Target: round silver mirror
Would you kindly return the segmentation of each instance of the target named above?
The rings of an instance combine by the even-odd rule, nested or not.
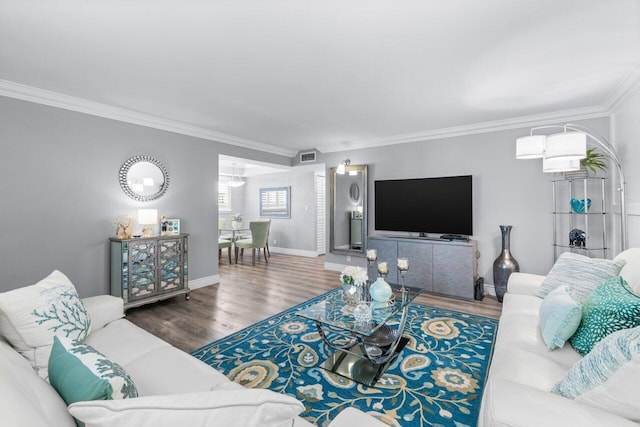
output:
[[[359,202],[360,198],[360,189],[357,183],[353,182],[355,183],[352,183],[349,189],[349,197],[352,203],[356,204]]]
[[[168,173],[164,165],[152,157],[144,155],[139,155],[131,158],[124,162],[119,172],[119,179],[120,185],[124,192],[131,198],[138,201],[151,201],[160,198],[167,190],[169,183],[169,178]]]

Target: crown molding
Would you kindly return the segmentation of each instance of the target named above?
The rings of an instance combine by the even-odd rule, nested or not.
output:
[[[297,151],[217,132],[201,127],[187,124],[179,121],[167,119],[126,109],[50,91],[5,80],[0,79],[0,96],[8,97],[105,118],[147,127],[199,138],[217,142],[289,157],[294,157]]]
[[[605,101],[604,105],[610,113],[615,113],[627,103],[640,89],[640,66],[636,66],[622,81],[614,90]]]
[[[440,139],[543,125],[552,122],[572,121],[606,117],[624,105],[640,88],[640,67],[636,67],[609,96],[603,106],[595,106],[479,123],[396,135],[380,138],[360,140],[317,147],[318,151],[326,153]],[[119,121],[236,146],[293,158],[299,151],[275,146],[214,131],[180,122],[80,98],[0,79],[0,96],[4,96]]]
[[[494,132],[543,125],[553,122],[562,122],[606,117],[611,114],[607,109],[601,106],[588,107],[554,112],[479,123],[398,135],[378,139],[362,140],[319,147],[320,151],[324,153],[343,151],[347,150],[368,148],[414,142],[418,142],[484,133]]]

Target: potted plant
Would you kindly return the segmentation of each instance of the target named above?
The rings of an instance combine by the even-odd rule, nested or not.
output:
[[[235,230],[241,229],[243,218],[242,214],[238,213],[236,214],[231,216],[231,220],[232,228]]]
[[[576,171],[566,172],[564,174],[565,179],[577,178],[586,178],[590,172],[597,174],[598,170],[605,172],[607,171],[606,155],[598,150],[597,147],[592,147],[587,149],[585,158],[580,160],[581,169]]]

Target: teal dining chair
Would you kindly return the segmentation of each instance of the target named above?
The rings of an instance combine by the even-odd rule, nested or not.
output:
[[[268,262],[267,250],[266,249],[270,225],[270,221],[252,221],[248,224],[251,231],[251,238],[242,239],[235,241],[235,260],[237,265],[238,259],[238,254],[239,250],[241,258],[244,253],[244,249],[252,249],[252,265],[255,265],[256,248],[258,251],[258,258],[260,255],[260,250],[262,249],[264,253],[265,262]]]

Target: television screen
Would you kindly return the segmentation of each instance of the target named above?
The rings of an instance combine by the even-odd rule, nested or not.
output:
[[[473,235],[472,198],[472,175],[464,176],[415,179],[387,180],[375,181],[375,230],[456,234],[469,236]]]

